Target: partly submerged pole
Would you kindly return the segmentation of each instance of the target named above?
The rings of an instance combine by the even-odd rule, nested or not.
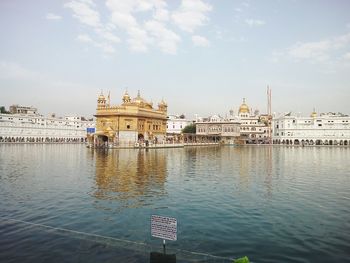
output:
[[[163,253],[165,256],[166,252],[166,246],[165,239],[163,239]]]

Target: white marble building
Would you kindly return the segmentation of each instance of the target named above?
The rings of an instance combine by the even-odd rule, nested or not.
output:
[[[350,145],[350,117],[346,115],[330,113],[318,115],[315,111],[308,117],[294,116],[291,114],[284,114],[273,119],[273,144],[310,145]]]
[[[186,119],[184,116],[173,115],[169,115],[167,121],[167,126],[166,131],[167,135],[177,135],[181,134],[183,128],[184,128],[188,125],[192,124],[194,122],[191,120]],[[183,117],[185,118],[182,118]]]
[[[88,121],[84,120],[80,117],[76,116],[57,117],[53,116],[49,117],[45,117],[36,113],[34,115],[31,111],[31,114],[0,114],[0,142],[68,142],[86,142],[87,132],[92,132],[96,124],[92,121]]]

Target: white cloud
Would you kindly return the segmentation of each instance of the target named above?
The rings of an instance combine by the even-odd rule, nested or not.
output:
[[[115,53],[115,49],[114,48],[111,44],[104,42],[97,42],[92,39],[89,35],[85,34],[82,34],[77,36],[77,40],[84,43],[89,43],[96,47],[97,47],[103,50],[104,52],[109,53]]]
[[[350,33],[339,36],[332,37],[318,41],[310,42],[299,42],[281,51],[275,51],[273,56],[274,60],[278,61],[285,57],[293,58],[296,61],[324,62],[336,62],[343,58],[347,58],[347,56],[350,52]]]
[[[243,43],[248,41],[249,40],[245,37],[243,36],[239,36],[235,37],[237,36],[234,36],[227,38],[227,41],[235,43]]]
[[[129,37],[127,41],[131,50],[137,52],[145,52],[148,50],[148,46],[152,41],[148,34],[139,24],[132,12],[140,12],[151,9],[151,7],[147,1],[127,1],[111,0],[107,0],[106,4],[107,8],[111,11],[111,22],[123,30],[125,30]]]
[[[181,29],[188,32],[193,32],[197,28],[204,25],[209,19],[206,13],[212,10],[212,6],[206,3],[201,0],[182,0],[181,4],[178,10],[174,11],[171,17],[174,23]]]
[[[64,4],[64,7],[69,8],[74,12],[74,17],[80,21],[80,22],[89,26],[96,27],[100,27],[101,25],[99,13],[93,9],[91,5],[92,1],[88,1],[89,3],[82,2],[78,1],[72,1]]]
[[[194,46],[204,47],[208,47],[210,46],[210,42],[204,37],[198,35],[194,35],[193,37],[192,35],[192,41]]]
[[[246,8],[250,7],[250,4],[247,2],[243,2],[242,5],[243,6]]]
[[[30,80],[41,79],[42,75],[34,71],[27,69],[20,65],[16,63],[4,61],[0,61],[0,79],[21,79]]]
[[[160,21],[168,21],[169,19],[169,11],[167,9],[163,8],[158,8],[154,13],[153,18]]]
[[[153,43],[153,41],[145,30],[139,27],[132,27],[128,29],[128,34],[130,37],[127,41],[129,44],[131,50],[137,52],[144,52],[148,51],[148,45],[152,43]]]
[[[126,42],[131,51],[140,52],[146,52],[152,47],[158,47],[163,53],[175,54],[181,41],[180,35],[171,29],[170,23],[174,23],[182,30],[192,32],[197,28],[204,25],[208,20],[207,13],[213,8],[202,0],[182,0],[178,8],[173,11],[169,10],[166,0],[130,0],[126,1],[116,0],[106,0],[106,6],[109,13],[107,22],[103,23],[93,0],[71,0],[63,6],[73,11],[73,16],[81,23],[91,28],[100,39],[99,41],[94,34],[80,34],[76,39],[82,42],[89,43],[101,48],[108,53],[114,50],[113,45],[122,41],[114,32],[118,30],[126,33]],[[204,44],[203,39],[201,45],[207,45],[209,41]]]
[[[343,58],[350,61],[350,52],[346,52],[348,53],[344,54]]]
[[[154,37],[155,38],[155,42],[160,48],[163,52],[171,54],[175,54],[177,50],[177,46],[181,39],[177,34],[170,30],[165,27],[164,24],[154,20],[145,23],[145,27],[148,32],[150,32],[150,35]]]
[[[109,31],[103,30],[101,30],[97,29],[96,32],[98,32],[99,35],[106,40],[113,43],[119,43],[121,41],[120,38],[115,35]]]
[[[250,27],[261,26],[265,25],[265,21],[257,19],[246,19],[245,21],[246,25],[247,23]]]
[[[244,11],[240,8],[235,8],[234,10],[239,13],[243,12]]]
[[[314,42],[302,43],[301,42],[297,43],[288,49],[288,55],[296,59],[313,59],[317,60],[322,61],[326,60],[328,57],[328,52],[326,52],[330,49],[331,45],[331,44],[329,40],[325,40],[325,41]]]
[[[115,49],[111,44],[104,42],[99,43],[95,42],[94,43],[94,44],[96,47],[101,48],[104,52],[109,53],[115,53]]]
[[[121,29],[125,31],[129,37],[127,41],[131,50],[137,52],[144,52],[148,51],[150,45],[155,45],[159,47],[161,51],[166,53],[175,54],[177,50],[177,46],[181,39],[175,32],[167,28],[165,24],[160,23],[169,20],[169,13],[166,2],[162,0],[137,0],[129,1],[107,0],[106,4],[111,12],[111,21]],[[152,15],[153,19],[148,21],[143,24],[138,23],[136,16],[136,13],[143,12],[150,12],[153,11]]]
[[[63,18],[60,16],[52,13],[48,13],[46,16],[46,19],[51,20],[60,20]]]
[[[63,7],[70,8],[73,12],[73,16],[81,23],[93,29],[99,40],[94,40],[89,36],[85,34],[80,34],[77,38],[79,41],[92,44],[107,53],[114,53],[115,51],[113,44],[120,43],[120,38],[113,33],[114,28],[112,23],[103,24],[100,19],[100,14],[95,10],[96,4],[91,0],[75,0],[65,3]]]
[[[77,40],[82,42],[91,43],[93,42],[91,38],[89,38],[91,37],[85,34],[81,34],[83,35],[78,35]]]

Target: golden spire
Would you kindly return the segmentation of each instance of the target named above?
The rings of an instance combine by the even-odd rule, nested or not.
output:
[[[310,115],[310,117],[315,118],[317,117],[317,111],[316,113],[315,108],[314,106],[313,111]]]
[[[123,103],[128,103],[132,100],[131,99],[128,93],[127,88],[126,88],[125,92],[122,98]]]
[[[249,107],[246,103],[246,98],[243,98],[243,102],[239,108],[239,113],[250,113]]]

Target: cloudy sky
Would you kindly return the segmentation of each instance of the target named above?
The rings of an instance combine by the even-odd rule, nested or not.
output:
[[[266,88],[268,84],[272,90],[274,112],[300,112],[307,116],[315,107],[318,112],[342,112],[350,115],[350,0],[323,0],[274,0],[268,1],[238,0],[96,0],[36,1],[2,0],[0,4],[0,105],[8,106],[12,104],[31,105],[38,107],[40,113],[46,114],[54,112],[58,115],[75,114],[90,116],[95,112],[97,95],[102,91],[106,94],[110,91],[112,104],[119,104],[125,88],[134,97],[139,89],[143,97],[155,104],[163,98],[169,103],[169,113],[179,114],[184,113],[191,118],[196,114],[203,116],[219,113],[223,115],[232,109],[236,112],[244,96],[251,108],[266,112]]]

